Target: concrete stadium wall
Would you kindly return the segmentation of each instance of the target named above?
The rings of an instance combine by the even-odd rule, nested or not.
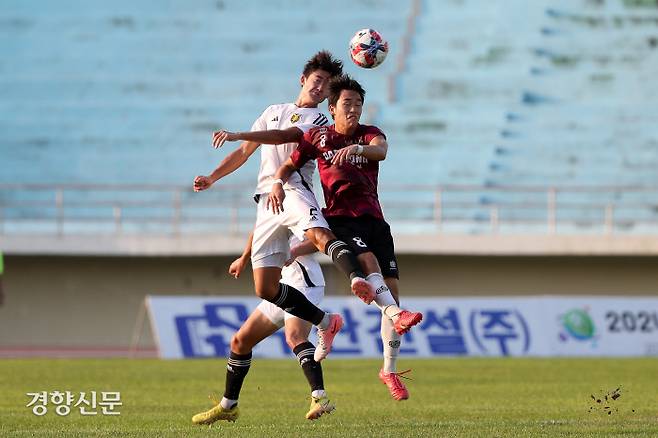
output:
[[[0,309],[0,351],[53,348],[94,349],[128,349],[140,305],[146,294],[189,294],[212,295],[252,294],[251,270],[247,272],[236,281],[226,271],[232,257],[85,257],[61,256],[6,256],[4,281],[5,303]],[[399,259],[401,274],[402,296],[451,296],[561,294],[630,295],[658,296],[658,257],[598,257],[432,256],[402,255]],[[326,265],[327,293],[333,295],[349,294],[347,283],[331,265]],[[140,348],[153,348],[152,336],[146,329]]]

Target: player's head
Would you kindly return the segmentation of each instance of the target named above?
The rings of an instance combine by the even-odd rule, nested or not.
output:
[[[329,51],[320,51],[307,61],[304,67],[300,80],[302,88],[300,96],[303,100],[318,104],[327,98],[328,92],[328,84],[331,79],[342,74],[343,62],[334,58]]]
[[[348,75],[344,74],[332,80],[329,85],[329,95],[328,99],[329,109],[333,119],[339,124],[344,125],[349,128],[358,125],[362,111],[365,95],[365,91],[359,83]]]

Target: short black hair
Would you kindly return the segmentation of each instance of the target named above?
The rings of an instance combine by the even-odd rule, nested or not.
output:
[[[306,78],[316,70],[323,70],[329,73],[332,78],[342,74],[343,62],[337,59],[334,59],[332,55],[329,51],[324,50],[315,54],[312,58],[308,60],[304,67],[302,75]]]
[[[349,90],[357,92],[360,96],[363,104],[365,97],[365,91],[358,81],[357,81],[346,74],[342,74],[331,81],[329,85],[329,94],[328,101],[329,105],[336,105],[342,91],[345,90]]]

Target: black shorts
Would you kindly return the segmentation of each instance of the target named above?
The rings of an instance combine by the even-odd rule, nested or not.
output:
[[[345,216],[325,217],[331,229],[337,238],[347,243],[356,255],[368,252],[372,252],[375,256],[380,266],[384,278],[399,278],[398,266],[394,250],[394,244],[389,225],[383,220],[368,215],[355,218]]]

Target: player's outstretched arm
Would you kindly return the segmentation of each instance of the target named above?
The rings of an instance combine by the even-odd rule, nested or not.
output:
[[[244,132],[231,132],[223,130],[218,131],[213,134],[213,146],[216,148],[220,147],[227,141],[234,141],[238,140],[255,142],[263,144],[273,144],[275,145],[287,143],[295,143],[299,142],[304,134],[302,130],[296,127],[292,127],[284,130],[268,130]]]
[[[383,161],[386,157],[388,146],[386,140],[383,136],[379,135],[371,140],[368,145],[358,145],[356,144],[347,146],[339,150],[331,159],[332,164],[337,165],[341,165],[348,160],[350,156],[356,155],[364,157],[371,161]]]
[[[274,177],[273,185],[267,200],[266,207],[268,210],[271,206],[274,213],[277,214],[283,211],[283,201],[285,198],[285,193],[283,189],[283,186],[290,177],[294,171],[299,170],[293,163],[290,157],[277,171]]]
[[[387,155],[388,145],[386,140],[384,136],[378,135],[370,141],[368,145],[364,147],[362,155],[369,160],[376,161],[381,161],[385,160]]]
[[[231,173],[243,165],[247,160],[260,145],[260,143],[252,142],[243,142],[239,148],[230,153],[210,175],[204,176],[197,176],[194,181],[194,191],[198,192],[209,188],[218,180]]]
[[[229,268],[229,274],[237,279],[247,264],[250,260],[252,243],[253,241],[253,232],[251,232],[248,238],[248,240],[243,252],[242,255],[232,262]]]

